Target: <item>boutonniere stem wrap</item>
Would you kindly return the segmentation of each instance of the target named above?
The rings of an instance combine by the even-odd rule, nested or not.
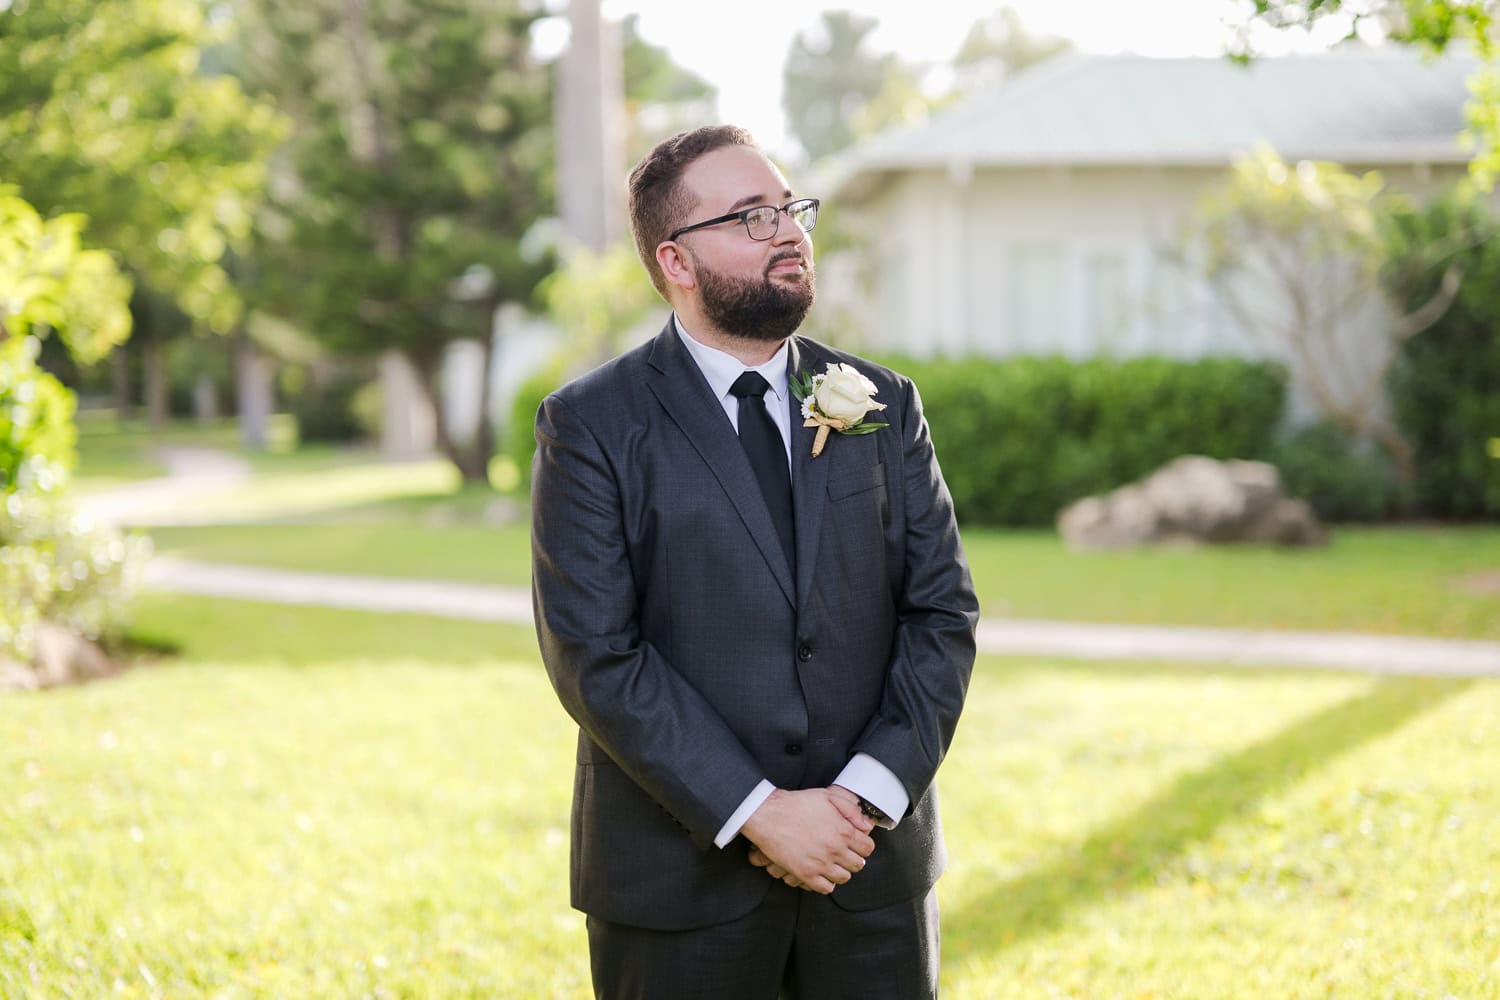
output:
[[[872,397],[878,392],[875,384],[851,365],[830,362],[821,374],[800,373],[789,382],[792,393],[801,403],[805,427],[818,427],[811,453],[813,458],[819,457],[825,447],[830,431],[853,435],[869,433],[890,425],[866,422],[865,418],[871,412],[885,409],[885,404],[875,402]]]

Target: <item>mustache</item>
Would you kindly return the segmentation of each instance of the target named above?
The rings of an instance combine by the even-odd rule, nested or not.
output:
[[[795,260],[805,267],[809,267],[809,262],[803,253],[793,249],[789,249],[776,255],[770,260],[766,266],[767,273],[778,264],[784,261],[791,260]]]

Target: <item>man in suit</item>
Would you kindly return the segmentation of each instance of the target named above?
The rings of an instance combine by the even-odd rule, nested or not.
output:
[[[933,779],[954,734],[972,669],[977,602],[916,390],[903,376],[794,334],[814,299],[811,231],[819,204],[797,197],[747,133],[729,125],[682,132],[658,145],[630,174],[630,213],[639,255],[674,313],[660,335],[549,395],[538,412],[533,487],[533,595],[541,653],[560,700],[579,727],[572,823],[572,902],[587,915],[594,984],[600,998],[751,1000],[935,996],[938,964],[935,884],[945,860]],[[854,433],[832,432],[814,458],[816,432],[791,390],[790,378],[828,373],[844,397],[818,395],[828,413],[874,410]]]

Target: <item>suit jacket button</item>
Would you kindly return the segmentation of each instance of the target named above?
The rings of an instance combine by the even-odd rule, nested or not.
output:
[[[789,743],[785,745],[784,749],[787,754],[793,756],[801,755],[803,747],[797,743]]]
[[[813,648],[809,645],[805,643],[800,645],[797,651],[798,659],[803,662],[811,661],[813,654]]]

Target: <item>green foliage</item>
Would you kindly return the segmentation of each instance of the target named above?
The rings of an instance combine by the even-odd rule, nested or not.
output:
[[[567,354],[583,365],[602,363],[627,347],[625,339],[661,301],[640,262],[632,242],[618,242],[600,254],[586,247],[577,247],[568,254],[560,267],[543,281],[538,291],[551,319],[567,341]]]
[[[638,31],[639,14],[627,14],[621,22],[623,90],[626,127],[625,158],[628,163],[638,162],[659,141],[715,117],[714,98],[716,91],[712,84],[674,62],[666,50],[643,40]]]
[[[76,430],[73,419],[75,404],[73,395],[52,376],[37,367],[38,341],[33,337],[13,338],[0,342],[0,502],[15,492],[50,493],[61,488],[75,462]]]
[[[892,114],[905,114],[906,99],[915,88],[909,84],[911,73],[894,53],[876,54],[869,49],[867,37],[879,21],[847,11],[824,11],[816,30],[796,36],[783,67],[783,106],[791,133],[812,161],[850,146],[858,137],[892,122],[871,118],[872,105]]]
[[[211,386],[218,412],[222,413],[235,393],[232,346],[227,338],[201,334],[175,338],[163,346],[163,367],[168,387],[170,413],[181,416],[195,416],[196,396],[200,382]]]
[[[536,448],[535,435],[536,418],[543,400],[564,383],[564,368],[560,359],[527,378],[518,388],[513,401],[507,430],[506,451],[515,464],[523,484],[530,484],[532,463]]]
[[[150,549],[150,540],[140,536],[124,537],[113,527],[95,524],[70,512],[55,497],[23,490],[0,498],[0,654],[26,660],[30,654],[36,625],[46,621],[88,638],[100,639],[122,624]]]
[[[75,438],[73,397],[57,380],[37,367],[41,339],[56,329],[79,361],[95,360],[128,336],[131,318],[126,305],[132,288],[106,252],[83,250],[78,239],[83,219],[74,215],[45,220],[9,187],[0,186],[0,498],[23,488],[44,492],[60,488],[73,464]]]
[[[1458,266],[1464,275],[1455,300],[1434,324],[1404,343],[1391,375],[1390,389],[1398,421],[1414,448],[1416,502],[1419,512],[1436,517],[1500,517],[1500,458],[1496,458],[1491,440],[1500,434],[1500,238],[1500,221],[1480,200],[1460,191],[1438,200],[1425,209],[1411,209],[1395,215],[1387,283],[1397,297],[1412,308],[1431,299],[1443,279],[1443,270],[1428,263],[1432,246],[1445,247],[1454,252],[1442,267]]]
[[[1034,34],[1026,28],[1019,13],[1012,7],[1004,6],[972,25],[953,60],[954,67],[962,80],[961,89],[971,91],[996,84],[1020,71],[1072,49],[1072,41],[1062,37]]]
[[[1377,521],[1389,517],[1396,508],[1396,485],[1388,462],[1365,442],[1361,442],[1336,426],[1321,423],[1299,429],[1276,442],[1268,459],[1280,470],[1284,487],[1289,495],[1308,501],[1322,520],[1329,521]]]
[[[502,301],[528,302],[549,261],[523,256],[521,236],[550,211],[552,152],[550,84],[545,69],[530,58],[528,29],[536,14],[518,0],[462,0],[436,5],[377,0],[353,5],[340,0],[245,0],[237,5],[240,45],[233,51],[237,69],[255,93],[270,95],[296,122],[284,155],[285,183],[276,185],[270,210],[259,227],[255,257],[257,305],[294,322],[340,355],[372,356],[389,349],[404,352],[427,379],[434,378],[446,343],[488,337],[494,308]]]
[[[130,283],[117,271],[110,255],[80,248],[81,218],[72,215],[45,221],[11,189],[0,188],[0,401],[0,654],[25,660],[29,655],[36,623],[46,620],[88,636],[97,636],[119,619],[142,556],[141,543],[122,541],[112,529],[94,528],[67,513],[58,497],[75,461],[74,395],[37,366],[41,338],[55,329],[80,360],[94,360],[128,335]]]
[[[1467,108],[1468,128],[1463,136],[1475,149],[1470,172],[1478,184],[1488,190],[1500,174],[1500,5],[1493,0],[1373,0],[1253,0],[1242,21],[1239,41],[1232,55],[1241,61],[1250,58],[1250,28],[1258,24],[1280,30],[1307,31],[1334,18],[1340,19],[1348,39],[1360,37],[1361,28],[1369,24],[1397,41],[1440,55],[1456,43],[1468,43],[1481,62],[1481,69],[1469,79],[1471,99]]]
[[[1385,184],[1377,172],[1353,175],[1334,163],[1306,161],[1290,164],[1265,147],[1235,161],[1230,184],[1209,193],[1199,207],[1207,268],[1212,275],[1252,265],[1256,254],[1272,253],[1283,248],[1296,253],[1304,263],[1344,255],[1371,273],[1379,269],[1382,247],[1377,200]]]
[[[1421,327],[1419,308],[1400,316],[1376,313],[1371,304],[1390,304],[1381,283],[1381,271],[1388,266],[1389,211],[1400,199],[1382,194],[1383,182],[1375,171],[1356,176],[1333,163],[1306,161],[1291,165],[1267,148],[1237,160],[1230,182],[1203,198],[1191,231],[1189,256],[1205,273],[1219,297],[1244,330],[1278,354],[1296,358],[1296,379],[1316,406],[1320,417],[1354,436],[1379,445],[1389,457],[1404,496],[1410,493],[1413,477],[1410,445],[1389,419],[1384,403],[1384,386],[1396,345]]]
[[[32,333],[42,338],[55,329],[75,359],[84,364],[98,360],[130,335],[131,319],[127,306],[132,285],[118,270],[108,252],[83,249],[79,236],[86,220],[76,213],[45,220],[30,204],[17,195],[14,186],[0,185],[0,288],[5,292],[0,304],[0,340],[7,336],[21,339]]]
[[[1192,453],[1221,458],[1261,458],[1267,453],[1284,406],[1283,375],[1270,365],[1226,358],[1184,362],[1151,358],[1122,361],[1096,360],[1077,363],[1058,358],[1021,358],[1004,361],[894,361],[893,366],[916,380],[939,457],[961,521],[970,524],[1010,525],[1049,524],[1067,502],[1136,480],[1178,455]]]
[[[88,241],[117,251],[134,274],[175,300],[193,319],[215,330],[226,330],[238,316],[239,301],[222,266],[227,250],[247,235],[251,212],[265,181],[264,162],[282,126],[270,106],[247,99],[234,79],[204,73],[201,52],[217,40],[201,0],[48,0],[7,5],[0,12],[0,157],[6,179],[46,213],[81,212],[89,216]]]
[[[367,436],[367,429],[355,405],[358,395],[376,378],[366,365],[357,365],[341,368],[323,377],[308,377],[298,391],[291,394],[291,409],[296,420],[299,441],[346,442],[357,441]]]
[[[528,303],[551,261],[522,243],[534,224],[551,214],[553,199],[552,87],[547,70],[530,55],[530,26],[542,13],[525,0],[450,0],[441,4],[416,4],[401,0],[241,0],[236,6],[241,44],[234,52],[236,69],[255,93],[268,95],[294,118],[295,127],[277,168],[283,173],[255,234],[253,305],[308,332],[337,356],[371,357],[390,350],[405,355],[435,410],[444,348],[458,340],[487,341],[500,303]],[[471,440],[460,441],[440,427],[438,445],[467,478],[482,478],[492,451],[493,429],[484,419]]]

